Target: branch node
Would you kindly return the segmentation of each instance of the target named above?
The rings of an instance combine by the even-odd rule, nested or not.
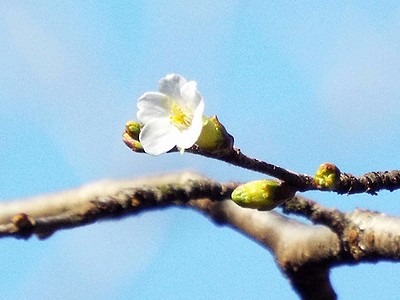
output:
[[[19,237],[25,239],[29,238],[32,235],[34,227],[36,226],[36,222],[34,218],[25,213],[22,213],[12,216],[11,221],[14,226],[15,226],[14,230],[10,231],[15,234]]]

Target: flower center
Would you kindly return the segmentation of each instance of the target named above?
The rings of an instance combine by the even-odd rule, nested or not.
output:
[[[172,123],[180,130],[187,129],[191,124],[193,116],[186,114],[180,106],[174,102],[172,105],[171,110],[169,117]]]

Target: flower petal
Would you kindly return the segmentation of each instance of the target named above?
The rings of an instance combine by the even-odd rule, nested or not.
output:
[[[144,150],[149,154],[158,155],[166,152],[170,150],[175,146],[182,150],[189,148],[199,139],[203,124],[204,100],[197,89],[197,85],[195,81],[187,82],[185,78],[176,74],[169,74],[159,81],[159,93],[153,92],[146,93],[139,99],[137,117],[144,125],[140,133],[139,138]]]
[[[189,81],[191,82],[187,82],[181,87],[180,92],[183,101],[185,101],[185,105],[190,111],[194,111],[198,106],[202,102],[205,102],[204,101],[197,89],[197,83],[194,81]],[[204,107],[204,103],[203,103],[203,107]]]
[[[174,126],[170,124],[168,119],[155,119],[145,125],[142,129],[140,133],[139,138],[141,144],[145,152],[154,155],[159,155],[165,153],[170,150],[174,147],[179,136],[179,130]]]
[[[145,124],[151,121],[152,119],[157,118],[167,117],[170,113],[172,100],[170,98],[163,94],[155,92],[147,92],[141,96],[138,100],[137,106],[138,108],[137,117],[139,121]]]
[[[185,78],[179,75],[175,74],[169,74],[163,78],[159,81],[159,90],[160,92],[169,96],[176,99],[180,99],[181,97],[181,87],[187,82]]]
[[[201,133],[203,125],[202,114],[198,115],[195,115],[193,119],[192,120],[191,126],[189,127],[185,130],[180,132],[180,134],[177,140],[176,141],[176,145],[180,148],[185,149],[189,148],[195,144],[195,143],[198,139]]]

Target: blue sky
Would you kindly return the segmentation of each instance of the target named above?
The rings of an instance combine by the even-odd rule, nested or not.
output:
[[[0,199],[6,200],[71,188],[97,179],[136,177],[156,173],[190,169],[221,181],[259,179],[260,175],[219,162],[189,155],[173,154],[155,157],[131,153],[120,140],[125,121],[135,119],[137,98],[147,91],[155,91],[160,78],[172,72],[196,81],[205,100],[207,115],[216,114],[235,138],[236,144],[246,153],[299,172],[312,174],[321,162],[332,161],[344,171],[359,174],[364,172],[400,168],[395,164],[399,147],[400,51],[400,5],[395,1],[292,2],[288,1],[151,1],[1,1],[0,6],[0,183]],[[1,257],[0,292],[1,298],[60,299],[188,299],[260,299],[291,299],[294,294],[275,266],[272,256],[258,245],[228,228],[215,226],[204,217],[189,210],[167,209],[116,222],[106,222],[58,233],[46,241],[3,239],[0,244]],[[333,284],[342,299],[397,298],[400,278],[387,275],[400,271],[398,264],[380,263],[376,265],[337,268],[332,271]],[[362,196],[338,196],[333,194],[309,192],[304,194],[326,205],[349,211],[359,206],[400,216],[397,193],[382,192],[379,197]]]

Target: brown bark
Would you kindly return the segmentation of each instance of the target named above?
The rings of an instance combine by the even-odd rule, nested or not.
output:
[[[315,223],[314,225],[301,223],[275,211],[260,211],[240,207],[230,200],[230,195],[237,183],[222,184],[196,174],[187,172],[129,181],[103,181],[83,186],[77,189],[8,202],[0,204],[0,237],[10,236],[21,238],[27,238],[33,235],[44,238],[59,230],[85,225],[99,220],[125,217],[153,209],[157,209],[174,205],[193,208],[220,224],[230,226],[264,246],[275,258],[278,266],[301,297],[305,299],[335,299],[336,295],[330,283],[329,270],[333,266],[383,260],[398,261],[400,256],[400,219],[375,212],[359,210],[348,213],[344,213],[334,209],[328,209],[298,195],[283,205],[285,214],[295,213],[303,215]]]

